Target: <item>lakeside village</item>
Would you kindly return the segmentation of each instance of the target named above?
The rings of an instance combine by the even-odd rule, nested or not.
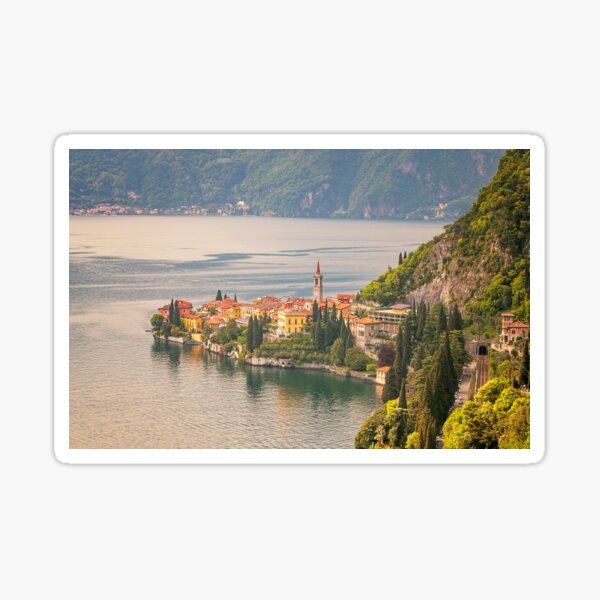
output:
[[[88,208],[80,207],[70,208],[70,215],[102,215],[106,216],[127,215],[157,215],[170,216],[174,215],[219,216],[240,216],[258,214],[262,216],[276,216],[274,212],[269,210],[258,211],[254,209],[251,204],[243,200],[235,202],[227,202],[219,206],[210,206],[206,207],[195,204],[185,205],[163,208],[144,208],[127,204],[100,203]],[[438,220],[447,218],[446,208],[449,204],[441,202],[437,205],[432,215],[423,215],[423,220]],[[128,198],[133,201],[139,200],[139,196],[133,192],[128,192]]]
[[[190,301],[177,299],[157,309],[150,321],[155,339],[185,345],[202,345],[210,352],[240,360],[252,365],[326,370],[342,375],[356,377],[384,386],[391,368],[402,326],[406,319],[417,319],[422,307],[403,303],[382,307],[361,301],[360,294],[338,294],[334,297],[325,297],[320,262],[318,262],[313,277],[313,298],[292,297],[285,299],[268,295],[249,302],[238,301],[237,294],[232,298],[218,290],[215,299],[195,309]],[[501,315],[502,323],[499,338],[492,346],[495,350],[516,353],[515,348],[529,337],[529,326],[514,319],[515,314],[507,312]],[[448,310],[448,320],[455,323],[463,323],[458,307],[454,306]],[[471,354],[478,354],[477,346],[471,349]]]
[[[212,215],[224,216],[243,215],[251,214],[251,205],[242,200],[233,203],[225,203],[221,206],[202,207],[195,204],[163,208],[144,208],[127,204],[123,204],[101,203],[89,208],[78,207],[70,208],[70,215],[103,215],[107,216],[122,215],[199,215],[203,216]],[[140,198],[134,192],[128,192],[128,198],[134,202]]]

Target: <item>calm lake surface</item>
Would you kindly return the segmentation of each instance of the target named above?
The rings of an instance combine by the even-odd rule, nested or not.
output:
[[[396,265],[399,251],[410,251],[442,231],[442,222],[375,221],[249,217],[71,216],[70,221],[70,445],[75,448],[353,448],[354,436],[364,418],[379,404],[377,385],[318,372],[251,367],[209,354],[198,347],[183,347],[155,342],[147,331],[153,310],[174,298],[184,298],[197,305],[214,298],[217,288],[243,302],[267,294],[311,297],[315,262],[320,259],[326,295],[357,291],[388,267]]]

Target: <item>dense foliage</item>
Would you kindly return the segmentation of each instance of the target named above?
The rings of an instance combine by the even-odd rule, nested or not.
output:
[[[529,197],[530,173],[528,150],[508,150],[500,160],[497,173],[489,184],[481,189],[478,198],[466,215],[447,227],[444,233],[415,250],[394,269],[390,269],[364,288],[361,295],[364,300],[390,304],[415,294],[429,302],[438,299],[457,303],[467,314],[470,319],[484,324],[504,310],[511,309],[519,320],[529,321],[529,232],[530,228]]]
[[[439,203],[449,204],[445,209],[447,217],[455,217],[465,212],[474,200],[478,189],[491,179],[502,151],[496,150],[70,150],[70,208],[89,207],[101,202],[118,203],[148,208],[162,208],[194,204],[203,207],[214,207],[242,200],[250,204],[254,214],[272,213],[280,216],[330,216],[412,218],[435,214]]]
[[[395,339],[394,361],[387,375],[382,394],[385,405],[377,410],[364,422],[355,438],[355,448],[435,448],[436,438],[452,406],[458,385],[459,374],[471,358],[465,350],[462,329],[462,318],[457,307],[453,306],[449,310],[440,302],[430,309],[422,302],[417,309],[413,306]]]
[[[478,390],[474,400],[466,403],[460,408],[452,412],[443,427],[445,448],[481,449],[508,448],[525,449],[530,447],[530,403],[529,392],[513,388],[508,379],[494,377]]]

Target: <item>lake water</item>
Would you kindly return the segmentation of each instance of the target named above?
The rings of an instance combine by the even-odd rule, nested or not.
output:
[[[195,305],[214,298],[217,289],[246,302],[262,295],[312,296],[312,272],[320,259],[326,295],[357,291],[389,266],[397,264],[398,252],[410,251],[442,231],[442,222],[376,221],[242,217],[83,216],[70,218],[70,446],[76,448],[352,448],[354,436],[361,423],[379,403],[377,385],[319,372],[252,367],[206,353],[199,347],[158,344],[147,331],[153,310],[175,298],[187,299]]]

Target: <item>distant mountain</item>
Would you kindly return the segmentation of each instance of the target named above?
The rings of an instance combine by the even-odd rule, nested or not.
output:
[[[194,204],[200,207],[211,208],[242,200],[251,206],[251,214],[298,217],[408,218],[455,218],[465,212],[476,198],[478,189],[489,182],[497,167],[502,150],[70,150],[70,209],[85,208],[103,202],[125,204],[142,208],[164,208]]]
[[[390,304],[402,299],[425,300],[428,304],[442,300],[448,305],[455,302],[472,318],[485,322],[503,310],[510,309],[522,320],[529,322],[530,211],[530,150],[508,150],[500,160],[497,173],[489,184],[482,188],[476,201],[466,214],[446,228],[445,232],[415,250],[400,266],[390,269],[365,287],[361,294],[364,300]]]

